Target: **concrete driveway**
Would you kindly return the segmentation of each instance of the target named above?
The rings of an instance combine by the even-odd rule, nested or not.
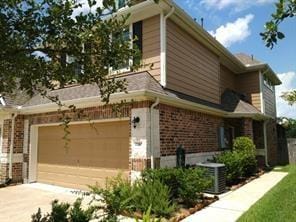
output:
[[[8,187],[4,188],[0,188],[0,222],[30,222],[32,214],[37,212],[38,208],[40,207],[43,213],[50,211],[51,207],[51,202],[55,199],[64,202],[74,202],[77,198],[82,196],[73,193],[74,190],[48,185],[36,183],[31,184],[26,184]],[[84,201],[85,203],[90,200],[86,198]]]

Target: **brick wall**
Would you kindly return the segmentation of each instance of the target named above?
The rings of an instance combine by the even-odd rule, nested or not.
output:
[[[274,120],[269,120],[266,126],[267,138],[268,157],[268,161],[271,166],[272,166],[276,165],[278,161],[277,142],[277,134],[276,121]]]
[[[161,156],[176,155],[176,149],[179,144],[183,145],[187,153],[211,152],[218,150],[218,130],[219,126],[223,123],[223,119],[218,117],[183,109],[162,104],[159,105],[160,119],[160,150]]]
[[[263,121],[253,121],[253,134],[254,144],[255,144],[257,149],[263,149],[265,148],[264,143],[264,134],[263,125]]]
[[[242,121],[242,135],[250,137],[252,140],[253,138],[253,120],[249,118],[244,118]]]

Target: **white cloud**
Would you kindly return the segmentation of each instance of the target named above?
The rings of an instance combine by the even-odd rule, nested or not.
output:
[[[217,28],[215,31],[209,31],[209,33],[213,36],[222,44],[226,47],[230,47],[233,43],[240,42],[247,38],[251,33],[251,31],[249,27],[250,22],[253,20],[254,16],[255,15],[249,14],[244,17],[238,19],[232,23],[230,22]]]
[[[208,9],[213,8],[219,10],[220,10],[231,7],[237,11],[240,11],[249,8],[253,6],[259,6],[267,4],[273,3],[277,0],[203,0],[199,3],[202,5],[206,6]]]
[[[296,72],[291,71],[291,72],[284,73],[278,74],[278,76],[282,82],[282,85],[276,87],[276,91],[277,109],[277,115],[280,117],[284,116],[282,117],[296,118],[296,105],[291,106],[284,100],[280,97],[284,91],[285,92],[295,89],[294,90],[296,89]]]

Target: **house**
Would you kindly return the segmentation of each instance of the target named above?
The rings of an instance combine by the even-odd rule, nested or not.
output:
[[[282,84],[269,65],[244,54],[233,55],[171,0],[164,0],[157,4],[152,0],[147,0],[130,7],[123,7],[118,13],[132,12],[129,19],[131,31],[139,33],[142,49],[143,64],[154,64],[132,73],[127,70],[117,78],[126,78],[128,85],[128,93],[117,93],[111,96],[111,105],[106,105],[100,102],[100,94],[96,85],[71,86],[50,92],[51,95],[58,95],[65,104],[75,104],[84,113],[80,117],[70,113],[74,119],[70,125],[69,145],[65,146],[64,131],[61,122],[61,115],[57,111],[57,106],[39,95],[25,99],[21,95],[16,98],[2,97],[0,109],[1,149],[0,148],[1,179],[5,180],[9,178],[16,182],[39,182],[77,188],[85,188],[85,184],[104,183],[106,177],[115,176],[119,171],[133,179],[139,176],[144,168],[169,167],[176,166],[176,148],[182,146],[186,152],[186,164],[192,164],[209,159],[217,153],[231,147],[232,140],[238,136],[248,136],[253,139],[257,147],[258,160],[271,166],[277,163],[277,147],[275,85]],[[120,115],[113,111],[112,104],[123,100],[127,103],[121,108]]]

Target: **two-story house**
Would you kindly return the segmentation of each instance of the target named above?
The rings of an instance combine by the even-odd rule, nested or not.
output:
[[[85,188],[85,184],[104,183],[106,177],[115,176],[119,171],[133,179],[145,168],[170,167],[176,166],[176,148],[182,146],[186,152],[186,164],[194,164],[208,159],[217,153],[230,148],[233,139],[238,136],[248,136],[253,139],[257,147],[258,158],[264,163],[274,165],[277,161],[276,111],[274,86],[282,84],[268,64],[260,62],[251,56],[243,54],[234,55],[225,48],[171,0],[164,0],[157,4],[152,0],[146,0],[130,7],[124,7],[117,13],[131,13],[129,20],[130,32],[137,33],[142,52],[143,64],[149,64],[137,72],[131,73],[127,69],[117,78],[126,78],[128,85],[128,93],[117,93],[112,95],[110,106],[100,102],[100,94],[97,85],[72,86],[52,91],[51,95],[58,95],[65,104],[74,104],[84,111],[85,116],[78,117],[73,114],[74,119],[70,124],[69,146],[65,146],[63,126],[60,126],[61,116],[57,111],[57,106],[39,95],[29,98],[1,98],[0,115],[0,161],[2,181],[9,178],[14,181],[39,182],[77,188]],[[119,115],[112,110],[112,103],[127,101]]]

